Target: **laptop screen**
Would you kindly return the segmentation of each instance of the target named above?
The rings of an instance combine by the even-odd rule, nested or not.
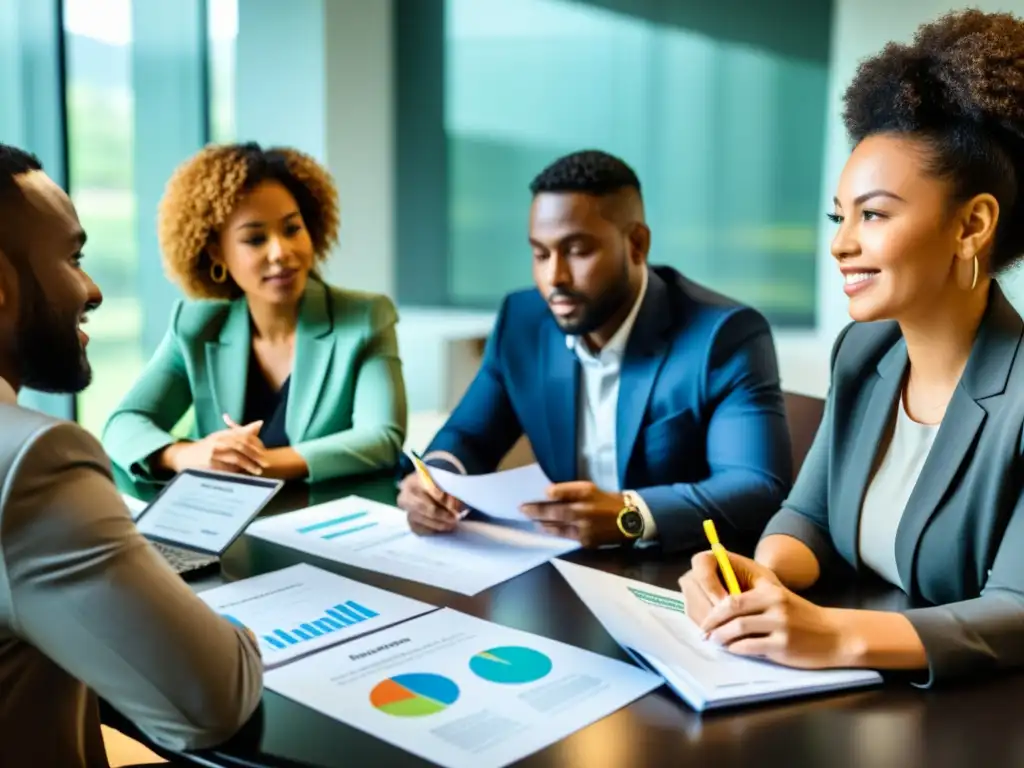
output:
[[[170,482],[138,518],[136,524],[139,531],[148,538],[197,551],[221,555],[283,485],[283,481],[207,471],[185,470]]]

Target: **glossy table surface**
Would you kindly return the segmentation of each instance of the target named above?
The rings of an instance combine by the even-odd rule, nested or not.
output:
[[[773,766],[828,766],[832,768],[927,768],[1024,765],[1024,732],[1021,709],[1024,698],[1024,675],[1007,675],[973,684],[933,691],[920,690],[899,679],[873,690],[697,715],[664,686],[620,711],[523,760],[519,765],[536,767],[587,768],[702,765],[715,768]],[[242,536],[224,556],[221,574],[194,584],[199,589],[304,562],[436,605],[447,607],[624,660],[626,656],[549,564],[471,598],[314,558],[268,542]],[[268,691],[260,711],[242,734],[220,750],[195,756],[202,764],[329,767],[338,766],[416,766],[430,763]],[[633,551],[604,550],[571,554],[568,559],[649,583],[672,588],[688,563],[688,556],[662,557],[657,550]],[[309,488],[302,486],[285,488],[263,514],[273,514],[352,494],[393,504],[395,493],[393,479],[385,477]],[[833,587],[811,596],[822,604],[896,610],[907,605],[905,595],[878,582]],[[147,489],[133,488],[120,478],[122,489],[145,497]]]

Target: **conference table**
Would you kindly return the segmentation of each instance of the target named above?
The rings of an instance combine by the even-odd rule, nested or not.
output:
[[[702,714],[696,713],[664,686],[624,708],[516,764],[533,768],[608,768],[693,765],[720,768],[754,768],[762,766],[853,768],[960,768],[970,766],[1024,766],[1024,730],[1021,726],[1024,675],[1007,674],[940,690],[921,690],[904,679],[891,679],[878,688]],[[317,558],[243,534],[222,558],[221,573],[192,583],[197,591],[303,562],[388,590],[629,662],[629,658],[590,613],[551,565],[543,565],[471,598]],[[431,765],[426,761],[267,690],[254,718],[235,739],[218,749],[169,757],[183,764],[304,768]],[[576,552],[568,560],[660,586],[673,588],[690,561],[687,554],[662,555],[659,549],[628,549]],[[302,484],[285,487],[262,514],[273,515],[353,494],[392,504],[396,494],[393,476],[379,476],[313,486]],[[877,581],[846,581],[817,590],[810,597],[826,605],[894,610],[908,606],[906,595]],[[123,491],[147,499],[157,488],[136,484],[120,474],[117,482]],[[142,741],[145,737],[107,709],[106,720]]]

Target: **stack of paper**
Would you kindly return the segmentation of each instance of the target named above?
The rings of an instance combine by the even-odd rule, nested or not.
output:
[[[257,634],[268,665],[266,688],[435,763],[452,768],[509,765],[606,716],[661,685],[660,678],[638,668],[564,644],[385,592],[303,564],[204,592],[200,597],[230,620]]]
[[[249,535],[342,563],[468,595],[473,595],[578,548],[577,541],[502,526],[462,520],[454,533],[419,537],[409,529],[406,513],[394,507],[352,496],[295,512],[258,520],[246,530]]]
[[[620,645],[643,665],[653,669],[685,700],[697,711],[747,703],[878,684],[882,677],[872,670],[835,670],[813,671],[793,669],[758,660],[736,656],[704,638],[698,626],[687,616],[681,594],[556,559],[553,564],[605,628]]]

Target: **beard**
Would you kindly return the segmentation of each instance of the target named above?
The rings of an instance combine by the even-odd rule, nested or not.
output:
[[[555,289],[549,294],[548,301],[561,297],[577,301],[580,308],[578,317],[566,318],[551,313],[554,319],[564,333],[575,336],[581,336],[595,332],[609,322],[631,298],[628,263],[624,259],[622,273],[619,279],[613,281],[592,299],[579,293],[565,289]]]
[[[92,372],[78,335],[78,326],[81,310],[77,309],[73,312],[58,312],[51,308],[39,282],[28,265],[19,274],[20,301],[19,314],[15,337],[15,354],[20,366],[21,382],[23,386],[42,392],[65,394],[73,394],[83,391],[91,382]]]

